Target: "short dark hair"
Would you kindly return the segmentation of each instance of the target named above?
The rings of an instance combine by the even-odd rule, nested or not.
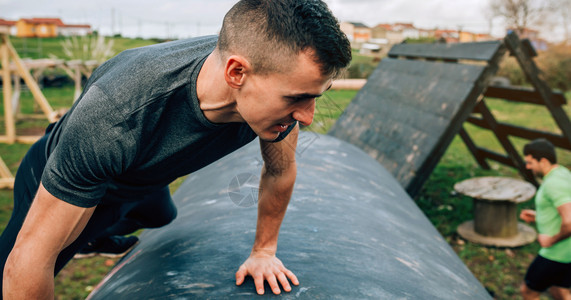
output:
[[[224,18],[218,42],[218,47],[223,57],[236,53],[244,56],[249,59],[255,73],[264,73],[284,71],[292,56],[309,49],[313,50],[315,62],[319,65],[323,75],[338,76],[341,70],[347,66],[351,60],[351,47],[346,35],[341,31],[338,21],[333,15],[325,3],[320,0],[241,0],[233,6]]]
[[[557,164],[557,159],[555,149],[552,143],[547,140],[543,138],[539,138],[532,141],[525,145],[523,149],[524,156],[531,155],[535,159],[539,161],[541,158],[545,158],[552,164]]]

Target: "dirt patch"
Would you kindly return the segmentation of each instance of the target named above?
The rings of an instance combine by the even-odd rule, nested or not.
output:
[[[29,128],[21,128],[17,129],[17,135],[26,136],[43,136],[45,132],[45,127],[33,127]]]

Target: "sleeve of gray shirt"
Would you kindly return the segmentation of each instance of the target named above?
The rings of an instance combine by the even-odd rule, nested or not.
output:
[[[109,101],[103,101],[107,96],[96,86],[92,86],[84,95],[85,100],[80,102],[70,116],[59,143],[48,159],[41,181],[47,191],[57,198],[72,204],[83,207],[91,207],[97,205],[106,190],[106,183],[109,179],[127,169],[135,156],[136,149],[133,136],[123,118],[114,107],[109,107]]]

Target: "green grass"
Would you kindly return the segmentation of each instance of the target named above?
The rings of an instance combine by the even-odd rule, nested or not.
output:
[[[27,58],[34,59],[47,58],[52,55],[62,59],[66,58],[62,48],[61,43],[66,39],[65,37],[45,38],[20,38],[12,36],[10,40],[19,55],[22,59]],[[107,37],[106,40],[111,39],[113,40],[113,50],[115,55],[124,50],[148,45],[155,44],[160,41],[149,39],[134,39],[118,37]]]

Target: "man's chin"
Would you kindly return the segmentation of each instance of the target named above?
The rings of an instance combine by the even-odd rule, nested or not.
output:
[[[258,134],[259,139],[263,141],[270,142],[272,142],[278,138],[280,133],[278,132],[267,132],[267,131],[260,134]]]

